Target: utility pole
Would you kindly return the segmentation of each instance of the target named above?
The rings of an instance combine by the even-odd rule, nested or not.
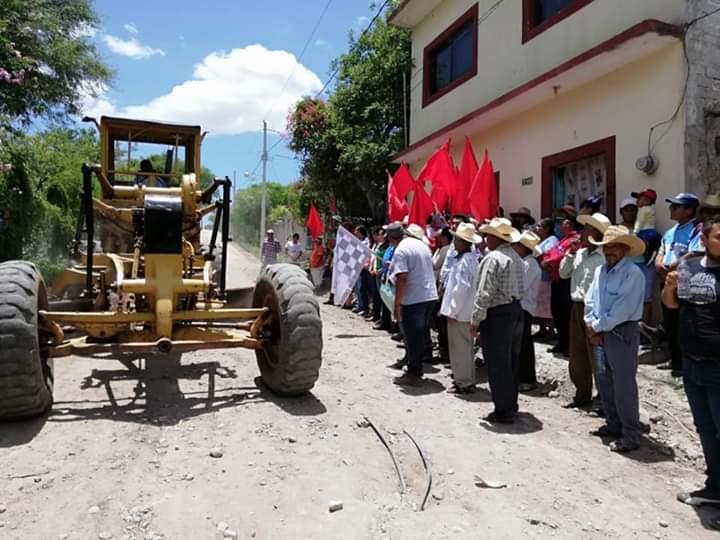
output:
[[[260,247],[262,248],[266,230],[266,216],[267,194],[267,162],[268,158],[267,151],[267,122],[263,120],[263,148],[261,160],[262,162],[262,181],[261,204],[260,231]]]

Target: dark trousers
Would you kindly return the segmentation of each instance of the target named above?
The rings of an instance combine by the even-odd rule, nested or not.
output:
[[[576,389],[574,400],[578,402],[588,402],[592,399],[593,379],[595,364],[595,357],[593,348],[590,343],[584,319],[584,302],[573,302],[571,310],[571,318],[569,372],[570,378]]]
[[[523,317],[522,340],[520,352],[519,369],[519,384],[537,384],[536,371],[536,360],[531,329],[533,316],[528,312],[523,310]]]
[[[423,376],[423,361],[426,345],[426,337],[429,331],[435,301],[431,301],[415,304],[401,306],[401,322],[400,320],[401,331],[405,345],[406,351],[405,357],[408,365],[408,372],[414,375]]]
[[[518,409],[518,387],[520,347],[523,329],[523,313],[519,300],[508,304],[489,309],[486,318],[480,325],[483,354],[488,370],[488,379],[495,408],[495,412],[498,416],[507,417],[514,415]]]
[[[570,279],[562,279],[551,284],[551,311],[558,338],[557,347],[561,350],[566,352],[569,348],[570,314],[572,302],[570,294]]]
[[[666,335],[671,355],[671,370],[681,371],[683,367],[682,355],[679,344],[679,316],[680,310],[667,308],[663,304],[663,321],[662,325]]]
[[[370,289],[370,295],[372,299],[372,313],[374,321],[380,320],[383,303],[380,294],[380,276],[374,276],[370,275],[369,283]]]
[[[596,374],[597,384],[608,427],[612,432],[621,433],[624,442],[635,445],[639,442],[641,431],[639,416],[639,402],[637,382],[636,378],[638,365],[638,352],[640,340],[639,323],[636,321],[620,324],[610,331],[602,334],[603,340],[604,362],[597,361]]]
[[[720,361],[707,361],[701,362],[685,357],[683,368],[684,385],[695,426],[700,438],[706,463],[706,487],[720,497]]]

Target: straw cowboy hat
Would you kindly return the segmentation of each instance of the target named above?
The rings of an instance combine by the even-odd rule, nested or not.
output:
[[[702,203],[702,207],[720,208],[720,192],[715,194],[710,194],[706,196]]]
[[[612,225],[610,219],[601,213],[596,213],[591,215],[582,215],[578,216],[577,220],[580,224],[584,225],[589,226],[600,232],[604,234],[607,229]]]
[[[474,226],[470,223],[461,223],[455,232],[451,231],[452,235],[461,239],[471,244],[481,243],[483,239],[477,234]]]
[[[626,256],[635,257],[642,255],[645,251],[646,247],[644,242],[636,236],[632,235],[628,229],[623,226],[609,226],[605,232],[601,241],[596,241],[592,238],[588,240],[594,245],[601,246],[618,243],[628,246],[629,250]]]
[[[425,234],[423,228],[416,224],[411,224],[405,228],[405,234],[410,237],[420,240],[429,245],[429,240]]]
[[[541,241],[540,237],[536,234],[530,231],[524,231],[521,235],[517,243],[521,244],[532,252],[534,252],[537,246]]]
[[[480,233],[493,236],[510,243],[514,243],[518,242],[521,236],[520,232],[513,227],[511,221],[506,218],[493,218],[490,223],[482,225],[479,229]]]

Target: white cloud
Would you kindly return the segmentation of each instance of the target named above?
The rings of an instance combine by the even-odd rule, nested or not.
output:
[[[83,23],[77,25],[71,32],[71,37],[76,38],[78,37],[83,38],[92,38],[98,33],[98,28],[94,26],[88,25],[87,23]]]
[[[328,46],[329,44],[329,42],[323,39],[317,39],[315,42],[315,46],[322,47]]]
[[[106,44],[114,53],[136,59],[142,59],[149,58],[156,55],[165,56],[166,53],[161,49],[151,47],[143,44],[134,38],[124,40],[108,34],[102,37]]]
[[[357,26],[362,28],[363,29],[367,26],[370,21],[369,17],[365,16],[358,16],[356,20],[356,24]]]
[[[131,22],[124,25],[124,29],[131,34],[136,34],[138,33],[138,29],[134,22]]]
[[[194,67],[192,78],[172,88],[168,93],[155,98],[144,104],[118,108],[102,91],[94,98],[89,93],[82,112],[91,116],[112,115],[151,120],[197,124],[214,134],[229,135],[260,130],[264,118],[273,129],[284,130],[288,108],[304,95],[314,94],[322,88],[322,83],[317,75],[299,63],[293,54],[280,50],[269,50],[261,45],[252,45],[227,52],[212,52]]]

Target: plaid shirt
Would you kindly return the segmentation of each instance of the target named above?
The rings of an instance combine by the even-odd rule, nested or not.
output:
[[[276,240],[268,241],[270,240],[265,240],[262,247],[261,255],[261,259],[263,264],[273,264],[277,262],[277,256],[282,250],[281,244]]]
[[[486,318],[488,309],[512,303],[516,300],[521,300],[524,287],[524,264],[522,260],[510,244],[503,244],[489,253],[481,260],[472,317],[472,325],[477,328]]]

